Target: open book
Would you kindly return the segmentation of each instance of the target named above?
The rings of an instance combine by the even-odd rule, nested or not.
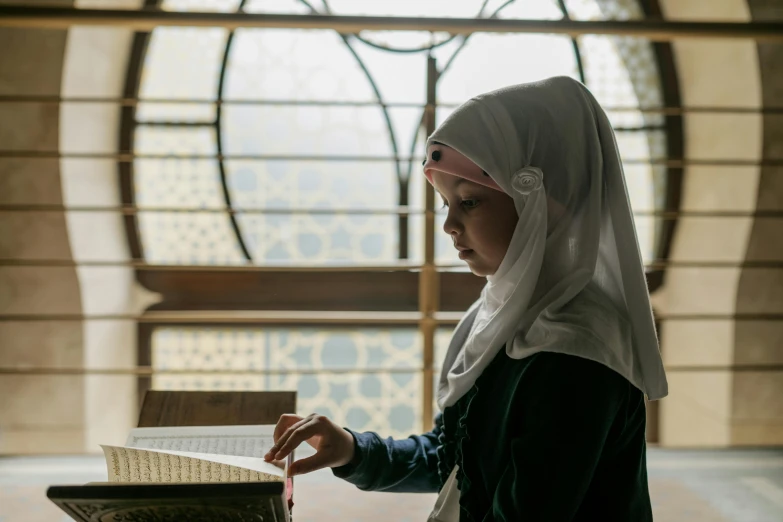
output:
[[[131,430],[125,446],[101,446],[106,458],[109,482],[134,483],[251,482],[285,481],[288,461],[276,465],[265,461],[263,457],[273,445],[273,426],[254,426],[180,427],[152,428],[138,428]]]
[[[292,462],[293,454],[283,462],[272,463],[266,462],[263,457],[273,445],[274,425],[246,425],[240,426],[134,428],[130,433],[125,446],[102,446],[108,469],[108,482],[113,483],[155,484],[160,483],[226,483],[249,482],[284,482],[285,494],[289,509],[291,504],[293,483],[287,476],[288,465]]]
[[[262,520],[272,522],[290,522],[294,481],[286,474],[294,455],[282,462],[268,463],[262,458],[273,445],[273,425],[241,425],[237,426],[143,428],[132,429],[124,446],[102,446],[108,470],[108,483],[92,483],[84,485],[50,486],[46,496],[77,522],[98,522],[112,520],[147,522],[166,520],[207,520],[214,522],[245,520]]]

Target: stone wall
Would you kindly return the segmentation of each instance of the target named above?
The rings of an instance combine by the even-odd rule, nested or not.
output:
[[[743,268],[739,264],[748,261],[783,261],[783,234],[779,219],[755,218],[751,215],[740,217],[681,218],[672,246],[671,259],[677,261],[728,262],[738,267],[669,268],[664,287],[654,297],[657,310],[670,318],[662,321],[661,343],[665,364],[669,367],[670,395],[660,405],[660,443],[664,446],[696,446],[774,445],[783,443],[783,374],[777,366],[783,361],[783,322],[765,316],[783,313],[783,271],[777,268]],[[746,160],[750,166],[691,166],[685,170],[681,210],[742,213],[783,208],[780,193],[780,172],[751,165],[766,158],[781,157],[779,134],[774,122],[780,122],[780,117],[757,114],[689,114],[685,118],[686,159]],[[744,107],[754,109],[770,105],[781,106],[781,90],[773,85],[783,81],[783,69],[774,67],[771,48],[747,40],[681,40],[673,44],[684,106]],[[745,0],[667,0],[661,2],[666,18],[746,22],[755,17]]]
[[[0,366],[6,368],[68,369],[133,368],[136,362],[135,320],[114,317],[135,314],[142,310],[145,297],[134,282],[132,268],[121,266],[88,266],[91,261],[127,261],[129,257],[121,217],[116,209],[120,204],[116,161],[101,159],[75,159],[68,154],[117,152],[120,106],[103,103],[24,102],[0,103],[0,142],[3,150],[61,153],[63,158],[0,158],[0,205],[64,205],[65,210],[0,212],[0,259],[13,261],[0,267]],[[98,443],[122,443],[136,416],[136,378],[129,375],[100,375],[0,374],[0,396],[11,399],[0,401],[0,454],[41,453],[77,453],[99,451]],[[0,28],[0,65],[0,95],[33,95],[116,98],[122,95],[132,32],[124,29],[77,27],[67,31]],[[139,1],[114,1],[102,3],[105,8],[137,8]],[[67,210],[79,206],[114,208],[98,213]],[[91,1],[89,7],[101,6],[101,2]]]

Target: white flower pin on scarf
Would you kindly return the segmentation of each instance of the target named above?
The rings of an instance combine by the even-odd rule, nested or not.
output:
[[[541,188],[543,184],[543,173],[541,169],[532,166],[528,166],[519,170],[512,176],[511,185],[514,190],[524,195],[528,195],[532,192]]]

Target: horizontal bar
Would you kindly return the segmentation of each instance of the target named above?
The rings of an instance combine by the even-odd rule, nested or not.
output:
[[[44,259],[0,259],[0,266],[41,267],[124,267],[147,270],[231,272],[303,272],[314,273],[357,272],[384,272],[421,271],[425,265],[421,263],[406,263],[382,265],[241,265],[152,264],[139,260],[102,260]],[[686,268],[783,268],[783,260],[751,260],[735,261],[713,260],[683,260],[661,259],[644,262],[644,266],[649,269]],[[448,263],[435,263],[435,267],[444,271],[466,268],[466,264]]]
[[[325,325],[333,324],[342,326],[365,325],[414,326],[422,321],[433,320],[440,325],[456,325],[462,316],[463,312],[436,312],[431,319],[420,317],[418,313],[400,312],[375,312],[358,317],[363,312],[344,312],[347,317],[343,320],[332,321],[314,316],[320,312],[304,312],[308,317],[292,318],[289,312],[280,312],[280,318],[271,317],[265,322],[262,311],[231,311],[167,312],[147,312],[142,315],[128,314],[0,314],[0,322],[82,321],[104,321],[129,320],[147,324],[159,325],[229,325],[245,327],[258,324]],[[783,322],[783,313],[751,314],[689,314],[655,314],[656,321],[713,321],[718,320],[741,321],[764,321]],[[409,314],[411,321],[399,314]]]
[[[398,325],[416,325],[421,319],[421,315],[417,312],[341,312],[319,311],[252,311],[185,311],[181,312],[173,311],[149,311],[140,316],[139,322],[148,323],[158,323],[165,322],[181,324],[198,324],[206,321],[213,322],[229,322],[239,324],[249,323],[300,324],[308,323],[317,324],[375,324]]]
[[[422,373],[426,370],[422,367],[408,368],[393,367],[389,368],[376,367],[358,368],[350,368],[342,367],[338,368],[276,369],[249,369],[245,370],[227,369],[159,369],[149,366],[141,366],[134,368],[89,368],[67,367],[58,368],[30,367],[0,367],[0,375],[42,376],[46,375],[59,376],[65,375],[144,376],[167,375],[175,376],[179,375],[218,376],[222,375],[239,376],[298,375],[366,374],[389,373],[395,374],[410,373]],[[665,371],[671,372],[783,372],[783,364],[771,364],[769,365],[748,365],[666,366]],[[440,373],[440,367],[432,370]]]
[[[426,210],[403,206],[393,208],[374,208],[370,209],[348,208],[325,209],[321,208],[218,208],[134,206],[82,206],[23,204],[0,204],[0,212],[114,212],[126,215],[134,215],[146,213],[245,214],[281,215],[424,215]],[[783,218],[783,210],[729,211],[709,211],[691,210],[677,211],[658,209],[657,210],[637,211],[632,214],[637,217],[650,217],[674,220],[681,218]],[[445,210],[435,212],[439,215],[445,215]]]
[[[190,271],[231,272],[321,272],[325,273],[346,272],[385,272],[416,271],[422,268],[421,263],[405,263],[370,265],[342,265],[338,264],[310,265],[254,265],[250,264],[224,265],[163,264],[150,263],[140,260],[118,260],[114,261],[59,259],[44,260],[40,259],[0,259],[0,265],[5,266],[67,267],[130,267],[145,270],[186,272]]]
[[[616,21],[528,20],[491,18],[445,18],[309,15],[197,12],[174,12],[155,10],[104,10],[10,6],[0,7],[0,26],[34,28],[67,29],[75,25],[127,27],[140,31],[149,31],[162,26],[221,27],[229,29],[246,28],[283,28],[332,29],[342,33],[357,33],[363,31],[427,31],[466,35],[478,32],[554,34],[573,36],[596,34],[643,37],[655,41],[667,41],[677,38],[735,38],[765,41],[783,41],[783,24],[775,22],[753,22],[745,23],[648,20]]]
[[[407,161],[420,161],[424,157],[392,156],[364,156],[284,155],[238,154],[234,155],[228,154],[154,154],[123,152],[75,152],[65,153],[57,151],[0,150],[0,158],[9,158],[20,159],[33,158],[56,159],[89,159],[110,160],[125,163],[140,159],[169,160],[184,160],[188,161],[197,160],[238,160],[325,161],[378,162]]]
[[[783,364],[779,364],[759,365],[761,364],[749,365],[736,364],[734,365],[685,365],[665,366],[666,372],[723,372],[727,371],[732,372],[779,372],[783,371]]]
[[[149,263],[142,260],[85,260],[81,261],[70,259],[0,259],[0,266],[53,267],[127,267],[142,270],[186,272],[190,271],[229,272],[306,272],[310,273],[363,272],[369,273],[386,272],[417,271],[424,266],[420,263],[406,263],[378,265],[299,265],[295,264],[287,265],[254,265],[250,264],[222,265],[170,264]]]
[[[677,314],[655,314],[655,321],[713,321],[717,320],[738,321],[760,321],[783,322],[783,313],[769,313],[765,314],[751,313],[729,314],[696,314],[681,313]]]
[[[224,370],[184,369],[158,369],[148,366],[143,366],[135,368],[83,368],[66,367],[62,368],[0,367],[0,375],[83,375],[126,376],[185,375],[211,376],[226,375],[236,376],[303,375],[362,374],[390,373],[394,374],[405,373],[422,373],[424,368],[379,368],[375,367],[365,368],[327,368],[315,369],[311,368],[294,370],[290,369],[252,369],[244,370],[228,369]]]
[[[77,321],[100,320],[132,320],[140,323],[160,325],[218,325],[251,326],[263,324],[270,325],[295,325],[299,326],[316,325],[351,326],[367,325],[390,326],[416,326],[425,319],[417,312],[372,312],[350,311],[345,312],[311,311],[215,310],[203,311],[147,311],[140,315],[132,314],[97,314],[93,315],[75,314],[10,314],[0,315],[0,321]],[[462,313],[442,312],[434,320],[439,324],[456,324],[461,317]]]
[[[383,265],[314,265],[310,266],[300,265],[256,265],[248,264],[226,265],[167,264],[148,263],[142,260],[85,260],[61,259],[0,259],[0,266],[58,267],[128,267],[142,270],[169,271],[180,271],[241,272],[276,272],[280,271],[293,272],[326,272],[330,273],[347,271],[356,272],[391,272],[415,270],[420,270],[422,265],[418,263],[406,263]]]
[[[310,156],[300,155],[202,154],[181,155],[167,154],[111,153],[64,153],[57,151],[25,151],[1,150],[0,158],[24,159],[29,158],[62,159],[101,159],[127,163],[139,159],[180,160],[268,160],[291,161],[330,161],[363,162],[421,161],[422,156],[409,157],[405,156],[322,156],[318,155]],[[712,160],[702,159],[662,158],[641,159],[637,158],[627,158],[622,161],[626,165],[659,165],[671,168],[680,168],[691,166],[783,166],[783,159],[767,159],[762,161],[738,159],[718,159]]]
[[[110,104],[124,106],[136,106],[140,104],[155,105],[159,104],[174,105],[243,106],[316,106],[377,107],[382,104],[377,101],[312,100],[280,99],[233,99],[227,98],[215,99],[155,98],[112,97],[65,97],[54,95],[0,95],[0,103],[35,103]],[[428,104],[412,102],[383,102],[383,106],[389,108],[414,108],[425,109]],[[142,124],[155,123],[140,121],[136,124]],[[441,108],[447,105],[437,105]]]
[[[136,125],[143,126],[169,128],[206,128],[215,127],[219,124],[215,121],[139,121]]]
[[[101,97],[65,97],[54,95],[0,95],[0,103],[33,103],[110,104],[125,106],[134,106],[141,104],[232,106],[320,106],[375,107],[381,106],[389,108],[417,108],[423,110],[430,108],[430,104],[411,102],[392,102],[364,101],[272,99],[192,99],[170,98],[133,98]],[[740,114],[783,114],[783,107],[695,106],[651,106],[647,107],[625,106],[602,106],[605,111],[613,113],[637,112],[654,114],[677,115],[692,113]],[[455,108],[460,105],[456,103],[438,103],[435,108]],[[142,125],[155,122],[137,122]]]
[[[392,208],[337,208],[333,209],[323,208],[226,208],[213,207],[209,208],[185,207],[126,206],[85,206],[0,204],[0,212],[117,212],[126,215],[155,212],[213,214],[213,213],[226,214],[304,215],[422,215],[426,212],[422,209],[403,206]]]
[[[137,126],[144,127],[179,128],[205,128],[216,127],[220,124],[214,120],[209,121],[185,120],[180,121],[172,120],[143,120],[135,122]],[[644,125],[642,126],[614,127],[614,132],[621,133],[663,131],[667,128],[663,125]]]

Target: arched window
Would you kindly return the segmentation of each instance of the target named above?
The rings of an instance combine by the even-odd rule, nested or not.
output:
[[[643,255],[650,264],[666,252],[667,230],[656,212],[667,207],[667,165],[660,160],[669,156],[671,120],[651,109],[666,105],[660,54],[649,42],[634,38],[483,33],[467,37],[425,32],[368,32],[345,36],[331,30],[184,28],[163,27],[138,36],[126,90],[141,101],[124,115],[125,143],[136,156],[124,173],[124,200],[138,209],[128,220],[131,246],[141,261],[138,280],[165,297],[151,312],[170,311],[166,320],[146,319],[141,328],[140,361],[163,371],[146,384],[162,388],[298,389],[301,412],[320,411],[354,427],[399,435],[422,429],[431,413],[431,384],[448,339],[449,315],[435,334],[435,351],[424,349],[417,312],[420,291],[416,269],[424,260],[424,180],[420,173],[428,81],[435,86],[438,122],[468,97],[500,87],[564,74],[585,82],[610,114],[622,154]],[[162,0],[161,9],[422,17],[495,17],[513,19],[633,19],[645,16],[637,0],[416,1],[302,0]],[[462,269],[446,236],[436,232],[434,248],[441,276],[440,311],[459,311],[475,298],[480,282]],[[428,79],[427,56],[435,57],[439,75]],[[435,222],[439,230],[445,215],[439,213]]]

